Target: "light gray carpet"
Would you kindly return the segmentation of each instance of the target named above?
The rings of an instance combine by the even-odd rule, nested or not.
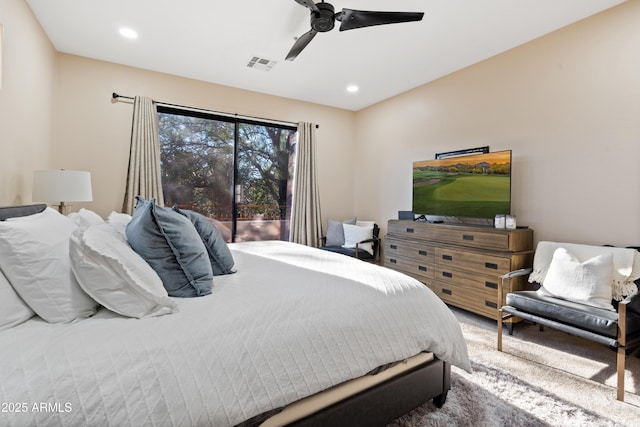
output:
[[[496,322],[464,311],[452,308],[461,324],[468,346],[474,372],[469,374],[454,367],[452,371],[452,387],[444,406],[438,410],[430,401],[389,425],[392,427],[453,426],[640,426],[640,359],[633,356],[627,358],[625,402],[618,402],[615,397],[615,353],[606,347],[547,328],[541,333],[534,324],[519,323],[511,337],[505,329],[502,352],[496,351]]]

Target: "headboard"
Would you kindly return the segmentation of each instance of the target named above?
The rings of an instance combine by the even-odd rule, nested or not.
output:
[[[14,206],[4,207],[0,207],[0,221],[3,221],[9,218],[26,216],[41,212],[45,210],[47,206],[46,204],[36,204],[32,205]]]

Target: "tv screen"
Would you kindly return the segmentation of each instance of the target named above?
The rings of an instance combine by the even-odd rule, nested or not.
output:
[[[434,160],[418,161],[413,163],[413,213],[419,215],[448,216],[479,218],[493,218],[498,214],[510,214],[511,188],[511,150],[495,152],[465,155]]]

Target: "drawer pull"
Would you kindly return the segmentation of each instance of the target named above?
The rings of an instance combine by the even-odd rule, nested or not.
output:
[[[390,257],[389,262],[393,264],[397,264],[397,260],[392,258],[391,259]]]
[[[419,255],[423,256],[427,256],[427,252],[428,251],[420,250],[418,252]]]
[[[485,306],[492,308],[497,308],[497,304],[494,302],[485,300]]]
[[[485,282],[485,286],[492,289],[498,289],[498,285],[497,283],[489,282]]]
[[[425,272],[427,271],[427,267],[423,266],[418,266],[418,269],[421,271]]]
[[[442,272],[442,274],[444,277],[451,278],[453,277],[453,274],[449,272]]]
[[[494,269],[498,269],[498,265],[494,263],[487,263],[489,262],[485,263],[485,268]]]
[[[409,233],[414,233],[414,229],[412,228],[406,228],[406,232]]]
[[[391,244],[390,247],[392,249],[397,249],[398,247],[397,245]]]
[[[472,235],[463,235],[463,240],[472,241],[474,240],[474,236]]]
[[[451,261],[453,258],[453,256],[449,255],[442,255],[442,258],[445,260]]]
[[[442,291],[442,293],[448,295],[452,295],[452,291],[448,289],[443,288]]]

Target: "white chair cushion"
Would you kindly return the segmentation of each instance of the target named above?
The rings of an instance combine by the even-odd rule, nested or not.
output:
[[[352,225],[356,224],[356,217],[340,222],[332,219],[328,219],[328,225],[325,244],[327,246],[340,246],[345,244],[345,240],[343,224],[348,224]]]
[[[609,253],[602,254],[585,261],[581,262],[564,248],[557,248],[554,253],[543,285],[538,292],[544,295],[549,295],[592,306],[614,310],[611,303],[612,295],[613,255]]]
[[[367,252],[371,255],[374,255],[372,242],[360,243],[365,240],[371,239],[373,236],[373,226],[362,226],[346,224],[343,224],[345,239],[345,244],[341,247],[348,248],[355,248],[357,243],[359,249]]]
[[[544,285],[547,272],[553,257],[555,250],[561,247],[567,250],[579,260],[584,261],[605,253],[611,253],[613,258],[612,293],[613,299],[619,301],[628,296],[634,295],[638,290],[635,282],[640,276],[640,253],[636,249],[606,246],[600,246],[560,242],[540,241],[537,245],[533,265],[533,270],[529,277],[529,282],[536,282]]]

